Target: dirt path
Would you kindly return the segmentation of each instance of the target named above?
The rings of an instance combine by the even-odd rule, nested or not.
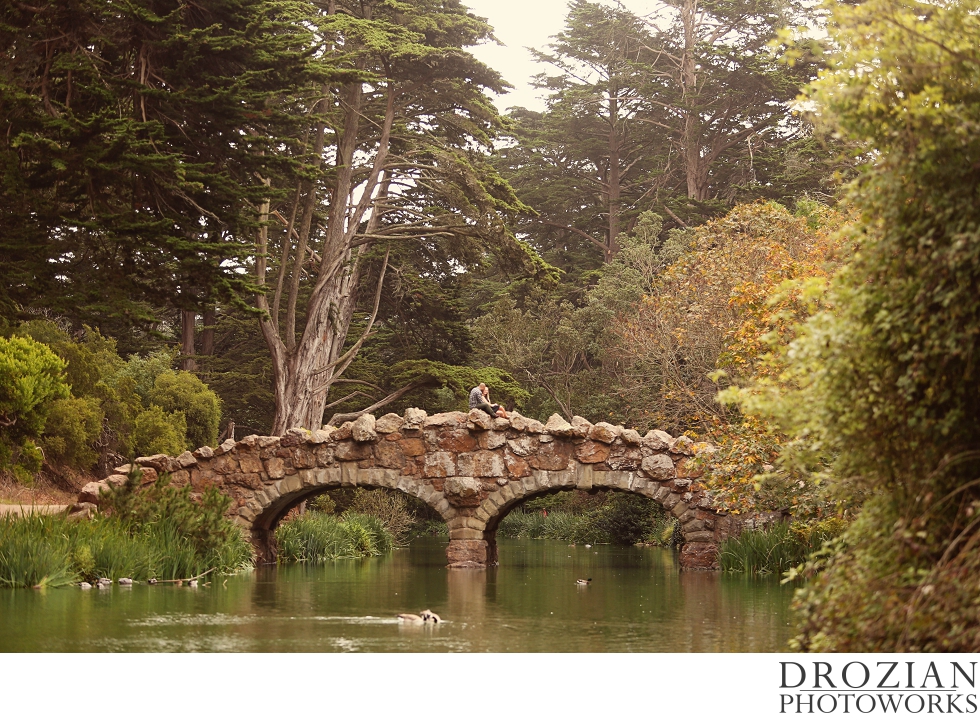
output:
[[[71,505],[62,505],[0,504],[0,518],[7,516],[46,515],[56,515],[67,511]]]

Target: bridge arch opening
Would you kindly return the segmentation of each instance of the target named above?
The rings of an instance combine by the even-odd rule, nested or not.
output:
[[[315,486],[287,492],[270,502],[251,524],[249,530],[252,545],[255,551],[257,564],[276,564],[278,552],[276,544],[275,531],[284,518],[303,504],[331,492],[386,491],[411,499],[435,514],[439,521],[448,523],[447,514],[451,517],[451,511],[447,509],[440,510],[424,497],[424,492],[419,490],[409,490],[396,486],[361,484],[355,486],[339,481],[328,481]]]
[[[612,544],[629,545],[647,543],[675,548],[682,544],[680,521],[652,496],[639,492],[621,491],[611,487],[596,487],[585,492],[569,485],[563,488],[534,492],[523,498],[510,501],[487,522],[485,534],[491,560],[499,565],[498,538],[543,538],[582,544]],[[521,515],[520,522],[514,522],[515,513]]]

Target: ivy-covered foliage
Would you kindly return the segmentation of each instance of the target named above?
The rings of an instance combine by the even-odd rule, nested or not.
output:
[[[862,510],[838,546],[812,565],[815,574],[798,600],[803,622],[795,645],[812,651],[976,651],[980,646],[980,533],[980,379],[975,358],[980,340],[980,233],[976,212],[980,199],[980,16],[977,2],[915,2],[911,0],[872,0],[858,5],[839,4],[832,11],[830,69],[812,94],[824,118],[874,156],[852,191],[861,216],[847,231],[857,253],[830,283],[824,306],[784,350],[780,375],[771,375],[737,397],[743,408],[776,420],[796,441],[787,451],[799,464],[830,459],[831,495]]]

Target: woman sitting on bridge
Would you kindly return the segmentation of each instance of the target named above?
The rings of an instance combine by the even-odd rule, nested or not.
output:
[[[469,400],[469,405],[470,409],[480,409],[487,413],[492,417],[508,418],[509,417],[502,405],[491,404],[489,398],[489,390],[485,383],[480,383],[470,391]]]

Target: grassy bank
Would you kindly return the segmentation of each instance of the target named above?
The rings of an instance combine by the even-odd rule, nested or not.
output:
[[[339,516],[316,511],[310,511],[281,524],[275,531],[279,562],[305,562],[316,563],[343,558],[356,558],[379,555],[391,551],[395,538],[377,517],[348,511]]]
[[[0,518],[0,587],[33,587],[60,586],[99,578],[172,579],[193,577],[208,570],[231,571],[245,566],[251,561],[251,549],[242,535],[230,537],[218,546],[202,547],[181,528],[179,521],[163,520],[132,530],[122,519],[98,516],[90,520],[69,521],[65,516],[26,516]]]
[[[723,571],[756,574],[781,574],[804,563],[809,555],[820,548],[823,543],[839,535],[845,529],[845,523],[838,519],[828,519],[820,522],[790,524],[780,523],[763,530],[744,531],[738,538],[731,538],[721,543],[719,550],[720,565]]]
[[[142,486],[137,474],[127,484],[103,493],[98,514],[93,519],[71,520],[64,516],[3,517],[0,521],[0,585],[10,587],[34,587],[55,586],[100,578],[167,579],[190,578],[211,570],[226,572],[249,566],[252,552],[242,530],[223,516],[232,501],[215,490],[207,490],[198,498],[193,497],[189,488],[170,487],[168,475],[161,476],[153,485]]]

